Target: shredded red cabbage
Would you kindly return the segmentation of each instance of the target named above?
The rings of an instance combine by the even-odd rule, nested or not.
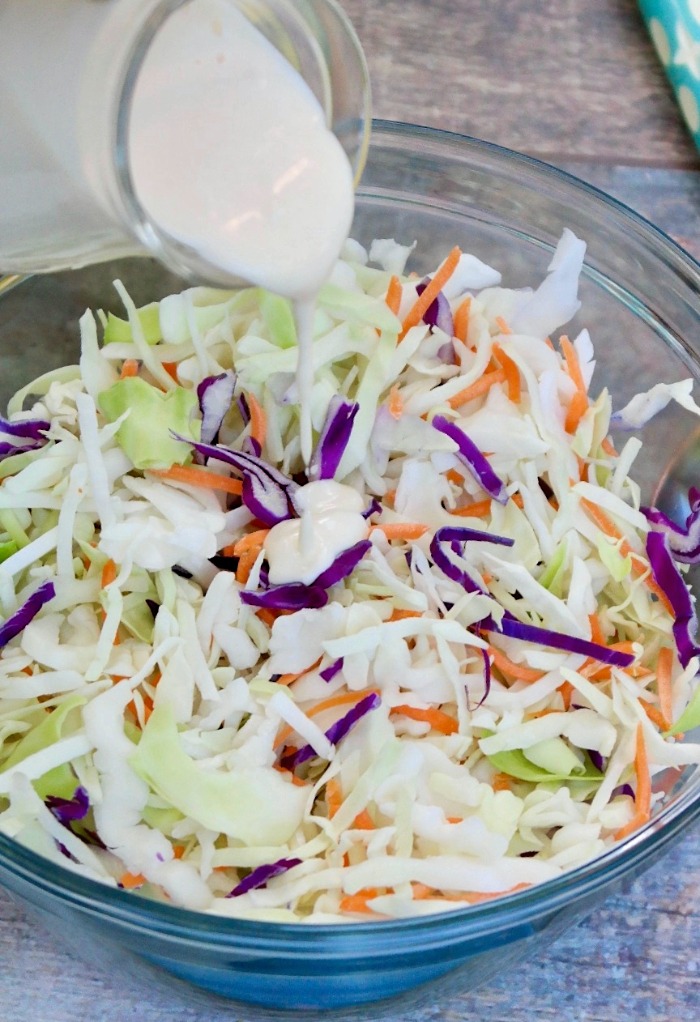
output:
[[[495,630],[506,636],[532,642],[541,645],[592,658],[607,665],[624,668],[630,666],[634,661],[634,655],[611,649],[593,642],[522,622],[506,611],[500,624],[492,626],[493,622],[481,625],[489,631]]]
[[[330,401],[322,430],[309,464],[309,479],[332,479],[334,476],[350,438],[355,418],[359,409],[359,404],[348,401],[335,394]]]
[[[657,508],[649,507],[644,507],[640,509],[656,531],[662,532],[667,536],[670,550],[675,560],[684,563],[695,564],[700,562],[700,492],[692,487],[689,493],[690,511],[683,526],[679,525]]]
[[[244,604],[274,610],[286,610],[317,609],[326,605],[328,601],[328,595],[325,589],[316,585],[308,586],[298,583],[275,586],[261,591],[249,591],[245,590],[240,593],[241,600]]]
[[[440,329],[451,338],[454,333],[453,317],[449,302],[442,291],[439,291],[436,297],[431,303],[423,315],[423,322],[432,328],[436,327]],[[427,277],[416,286],[416,292],[419,297],[431,281],[431,277]]]
[[[332,565],[320,574],[312,584],[327,589],[336,584],[352,572],[372,545],[370,540],[362,540],[342,552],[335,560]]]
[[[329,682],[342,670],[344,662],[344,658],[340,657],[319,672],[320,676],[324,681]]]
[[[477,541],[493,543],[512,547],[514,541],[510,538],[492,534],[466,527],[453,527],[448,526],[437,529],[430,544],[430,553],[435,565],[441,569],[447,577],[461,585],[468,592],[487,592],[475,582],[467,571],[455,564],[442,547],[449,544],[452,550],[459,555],[463,554],[462,548],[465,543]]]
[[[476,710],[481,706],[488,696],[490,692],[491,684],[491,662],[488,650],[482,648],[480,651],[484,665],[484,694],[475,707]],[[469,701],[468,697],[469,695],[467,687],[467,704]]]
[[[40,586],[30,595],[23,605],[0,626],[0,648],[5,646],[8,642],[22,631],[33,619],[45,604],[55,597],[55,589],[53,581],[47,581]]]
[[[235,451],[222,446],[193,441],[175,434],[176,438],[191,445],[196,451],[204,456],[219,460],[236,468],[243,477],[242,502],[265,525],[271,527],[279,522],[293,517],[292,496],[298,487],[297,483],[257,456],[243,451]]]
[[[371,502],[369,506],[362,512],[362,516],[366,519],[369,519],[373,514],[382,512],[382,505],[376,497],[373,497]]]
[[[78,786],[70,800],[56,796],[47,796],[44,801],[47,807],[58,821],[68,827],[71,822],[85,819],[90,807],[88,793],[84,787]]]
[[[282,858],[273,863],[262,865],[252,870],[250,874],[241,881],[226,897],[230,898],[240,896],[252,890],[265,886],[269,880],[284,873],[303,861],[298,858]]]
[[[675,618],[672,629],[681,665],[685,667],[692,658],[700,654],[700,647],[696,642],[698,623],[693,599],[684,579],[674,560],[670,550],[668,536],[664,532],[650,531],[647,536],[646,549],[654,579],[671,604]]]
[[[486,458],[464,431],[444,416],[437,415],[431,420],[434,428],[451,438],[458,446],[457,456],[489,496],[502,504],[507,503],[508,497],[504,483],[494,472]]]
[[[39,449],[39,448],[44,445],[35,443],[27,445],[17,445],[7,442],[0,442],[0,460],[16,455],[25,453]]]
[[[201,440],[205,443],[211,443],[215,442],[223,421],[231,406],[236,385],[236,374],[231,370],[218,375],[205,378],[197,385],[197,395],[202,415],[201,434]]]
[[[372,710],[377,708],[381,703],[378,693],[372,692],[361,700],[324,733],[330,742],[335,745],[344,738],[360,719]],[[318,755],[315,749],[310,745],[306,745],[281,759],[281,765],[286,768],[291,769]]]
[[[0,432],[12,436],[30,439],[42,443],[46,443],[46,438],[44,434],[50,429],[50,422],[44,420],[34,419],[29,419],[18,421],[11,421],[0,416]]]

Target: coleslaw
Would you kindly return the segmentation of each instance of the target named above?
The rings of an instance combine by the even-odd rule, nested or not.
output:
[[[585,244],[565,229],[545,279],[534,290],[503,287],[498,271],[456,248],[422,281],[404,270],[412,248],[384,238],[366,250],[351,240],[319,296],[314,320],[311,460],[301,458],[295,324],[289,302],[256,287],[230,293],[197,287],[138,309],[118,281],[125,317],[86,312],[80,321],[81,362],[37,378],[13,396],[0,430],[0,830],[57,863],[100,882],[196,910],[234,917],[315,923],[404,917],[463,907],[545,881],[592,858],[646,824],[664,795],[653,782],[670,770],[700,763],[700,746],[677,738],[700,723],[696,618],[684,566],[700,558],[700,493],[691,492],[689,521],[679,526],[655,508],[643,508],[631,473],[642,442],[610,428],[637,429],[673,399],[697,416],[691,381],[658,386],[613,413],[607,390],[592,396],[593,346],[585,328],[572,341],[560,331],[576,315]]]

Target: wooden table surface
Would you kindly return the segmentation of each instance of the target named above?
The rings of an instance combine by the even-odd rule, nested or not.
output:
[[[343,0],[365,47],[372,77],[375,115],[467,133],[525,152],[561,166],[615,195],[671,234],[693,254],[700,258],[700,159],[689,138],[633,0]],[[626,892],[609,898],[593,917],[556,941],[547,954],[525,963],[482,991],[396,1014],[395,1022],[533,1022],[672,1022],[695,1019],[700,1013],[700,836],[696,829]],[[246,1018],[243,1011],[188,1006],[166,992],[133,988],[128,975],[107,975],[72,958],[0,891],[0,960],[4,985],[0,1018],[9,1022],[207,1022]]]

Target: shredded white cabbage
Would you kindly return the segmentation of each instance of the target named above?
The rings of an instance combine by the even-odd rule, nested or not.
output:
[[[596,855],[644,823],[668,787],[668,772],[700,762],[700,748],[669,733],[678,719],[700,722],[695,660],[679,661],[671,615],[653,582],[645,546],[649,526],[629,474],[642,444],[632,437],[618,455],[609,439],[610,398],[588,396],[595,360],[587,330],[570,343],[555,336],[579,309],[578,285],[586,246],[566,230],[543,282],[531,290],[502,287],[500,274],[473,255],[461,254],[441,289],[439,325],[427,310],[402,334],[418,291],[405,269],[414,247],[383,238],[366,250],[351,240],[319,299],[315,320],[311,419],[318,438],[335,395],[357,406],[351,431],[335,453],[334,487],[313,483],[328,505],[306,507],[295,384],[296,336],[290,304],[258,289],[229,293],[197,288],[138,310],[120,284],[126,318],[102,317],[102,345],[92,313],[81,318],[81,364],[41,377],[10,401],[11,418],[48,420],[48,444],[3,464],[0,497],[0,600],[7,629],[16,613],[28,615],[0,651],[0,830],[86,877],[215,914],[267,920],[346,921],[447,911],[546,881]],[[289,523],[265,525],[265,493],[251,504],[241,468],[192,451],[199,434],[196,391],[207,379],[233,369],[238,374],[234,401],[221,411],[220,447],[254,459],[256,487],[270,486],[268,471],[288,478]],[[619,426],[638,427],[672,399],[697,414],[689,380],[639,395],[614,417]],[[505,503],[487,496],[483,474],[460,455],[458,443],[432,422],[445,417],[468,438],[504,487]],[[248,597],[269,597],[279,585],[301,593],[297,605],[260,607]],[[291,551],[326,543],[325,557],[296,575]],[[507,631],[508,621],[563,636],[562,648]],[[314,581],[359,543],[358,559],[335,581]],[[38,586],[51,581],[56,594],[37,610],[25,612]],[[122,386],[135,371],[141,390]]]

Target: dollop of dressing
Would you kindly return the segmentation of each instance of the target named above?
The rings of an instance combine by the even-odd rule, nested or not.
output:
[[[331,480],[318,480],[300,487],[294,494],[294,503],[300,517],[280,522],[271,528],[265,539],[264,548],[268,562],[270,584],[277,585],[299,582],[309,585],[323,572],[330,567],[340,554],[367,537],[368,525],[362,514],[365,505],[362,496],[351,487]]]

